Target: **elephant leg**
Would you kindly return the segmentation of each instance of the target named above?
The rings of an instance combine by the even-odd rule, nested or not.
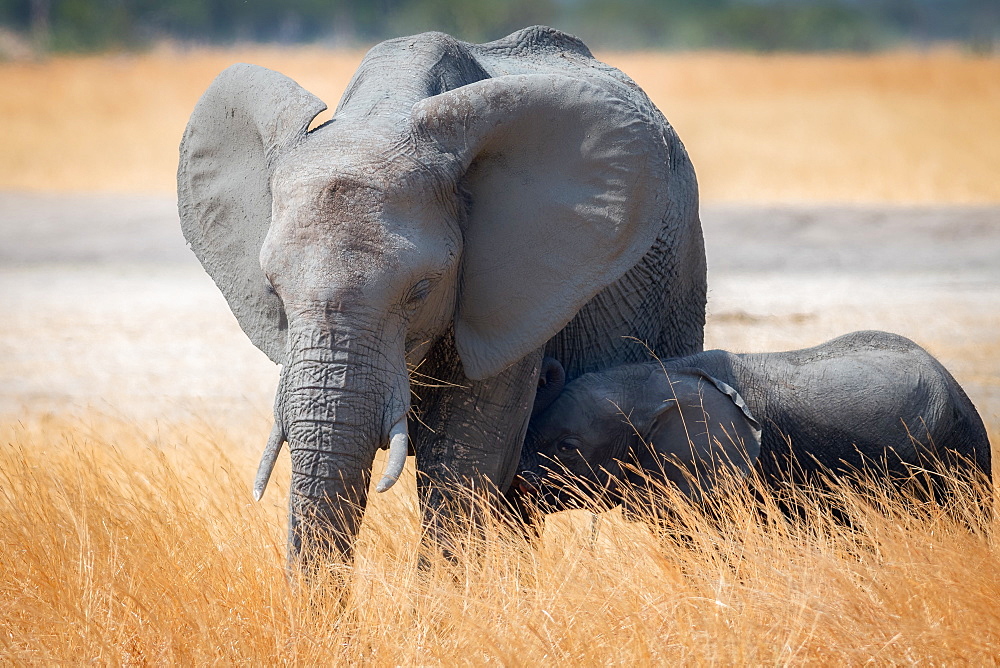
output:
[[[481,525],[483,511],[497,511],[508,506],[502,499],[516,472],[536,390],[542,354],[539,350],[527,356],[498,375],[483,381],[470,381],[463,377],[458,366],[458,379],[436,378],[461,387],[435,388],[434,397],[425,394],[421,403],[421,420],[435,429],[421,429],[417,447],[418,488],[423,511],[426,534],[447,554],[454,553],[448,539],[449,531],[471,522],[473,526]]]

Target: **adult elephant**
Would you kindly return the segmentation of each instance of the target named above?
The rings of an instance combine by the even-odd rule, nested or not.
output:
[[[507,488],[515,475],[544,350],[563,364],[569,376],[646,357],[638,338],[664,357],[691,354],[702,347],[706,285],[695,175],[683,146],[662,115],[627,75],[596,60],[578,39],[546,27],[532,27],[485,45],[467,44],[437,32],[383,42],[367,53],[331,120],[310,131],[307,127],[326,105],[284,75],[244,63],[227,68],[207,89],[192,114],[181,144],[178,177],[179,212],[185,236],[254,344],[283,367],[274,406],[275,423],[258,474],[258,498],[281,445],[288,442],[292,459],[288,553],[294,559],[307,546],[337,550],[348,557],[365,506],[375,451],[389,444],[389,461],[378,490],[386,490],[400,473],[413,435],[421,497],[432,534],[454,484],[495,492]],[[436,380],[411,398],[407,365]]]

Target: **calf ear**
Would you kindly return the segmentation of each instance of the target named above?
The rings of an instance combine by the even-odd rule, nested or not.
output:
[[[565,384],[565,370],[559,361],[546,355],[542,361],[532,413],[532,417],[539,415],[556,399],[561,392]]]
[[[734,471],[746,477],[760,453],[761,429],[742,397],[731,386],[696,369],[686,369],[667,373],[671,395],[654,409],[645,437],[657,457],[657,466],[662,467],[663,475],[690,495],[694,493],[692,484],[695,480],[704,492],[713,488],[720,472],[724,470]]]
[[[738,435],[744,438],[745,442],[743,446],[750,460],[751,464],[759,457],[762,431],[761,426],[750,410],[742,396],[731,386],[699,370],[696,372],[703,378],[713,384],[719,392],[730,400],[735,407],[739,409],[745,421],[745,427],[738,430]],[[739,424],[738,417],[733,424]]]

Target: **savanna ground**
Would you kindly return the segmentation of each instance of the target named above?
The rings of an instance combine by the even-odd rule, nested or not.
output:
[[[1000,653],[1000,560],[997,522],[973,531],[933,508],[841,494],[810,500],[810,521],[789,525],[773,509],[755,513],[737,493],[717,525],[687,512],[686,543],[608,512],[593,527],[587,512],[554,515],[534,546],[494,526],[452,565],[417,571],[419,524],[412,474],[370,504],[348,590],[298,583],[283,568],[287,461],[281,461],[263,503],[252,503],[249,484],[267,431],[277,371],[243,336],[213,286],[183,246],[170,193],[179,135],[197,97],[219,70],[242,59],[285,72],[333,106],[362,54],[256,48],[224,51],[157,50],[151,53],[0,64],[0,550],[0,659],[14,663],[181,664],[219,662],[322,664],[726,664],[995,663]],[[811,345],[856,328],[880,328],[908,335],[940,358],[970,393],[997,444],[1000,432],[1000,61],[945,51],[857,56],[604,54],[645,88],[679,130],[700,174],[711,288],[705,345],[736,350],[775,350]],[[829,522],[829,503],[844,505],[856,519],[852,529]]]

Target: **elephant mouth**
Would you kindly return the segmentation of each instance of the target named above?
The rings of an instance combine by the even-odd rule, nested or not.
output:
[[[540,487],[537,475],[527,472],[523,472],[516,475],[512,483],[512,488],[521,494],[528,497],[538,496],[540,493]]]

